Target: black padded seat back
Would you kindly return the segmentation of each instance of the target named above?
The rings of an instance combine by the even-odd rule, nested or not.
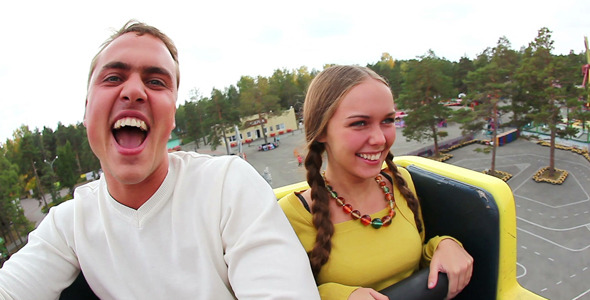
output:
[[[482,189],[423,169],[414,165],[405,167],[411,174],[421,205],[425,228],[426,240],[437,235],[449,235],[460,241],[468,252],[474,259],[474,267],[471,282],[455,299],[496,299],[500,248],[500,232],[499,211],[495,201],[490,193]]]
[[[81,271],[75,280],[69,287],[62,291],[59,300],[90,300],[99,299],[94,293],[88,284],[82,272]]]

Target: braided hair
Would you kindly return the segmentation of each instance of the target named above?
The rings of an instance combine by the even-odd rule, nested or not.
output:
[[[316,238],[313,249],[309,253],[310,264],[314,275],[317,278],[323,265],[327,262],[332,248],[331,239],[334,233],[334,225],[331,221],[329,205],[330,196],[321,173],[323,162],[322,156],[326,149],[324,144],[318,141],[326,132],[327,124],[332,117],[345,94],[357,85],[368,79],[376,79],[389,87],[387,81],[370,69],[365,67],[357,66],[332,66],[319,73],[311,82],[305,99],[303,112],[308,154],[305,159],[306,177],[311,190],[312,209],[312,222],[317,231]],[[418,230],[422,232],[422,225],[418,215],[419,203],[417,198],[411,191],[392,160],[393,156],[390,151],[386,158],[386,163],[393,175],[394,184],[406,199],[410,208],[413,212]]]

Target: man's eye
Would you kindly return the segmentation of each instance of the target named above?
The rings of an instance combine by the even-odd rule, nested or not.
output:
[[[121,80],[120,77],[116,76],[112,75],[114,76],[109,76],[104,80],[107,82],[117,82]]]
[[[148,81],[148,84],[153,85],[162,86],[166,86],[166,84],[162,81],[158,79],[152,79]]]

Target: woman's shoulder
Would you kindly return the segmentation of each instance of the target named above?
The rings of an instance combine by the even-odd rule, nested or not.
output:
[[[296,210],[305,209],[306,205],[309,205],[309,201],[306,200],[309,198],[309,188],[308,190],[296,191],[292,192],[281,198],[278,202],[279,204],[285,211],[290,210]]]
[[[310,203],[306,200],[310,197],[309,195],[305,196],[303,195],[308,194],[309,190],[302,191],[298,191],[290,193],[277,201],[287,217],[292,223],[296,220],[299,222],[308,223],[311,217],[310,208]]]

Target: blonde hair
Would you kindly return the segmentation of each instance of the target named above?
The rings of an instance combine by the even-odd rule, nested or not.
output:
[[[334,227],[330,218],[329,203],[330,197],[321,173],[323,161],[322,155],[325,151],[325,145],[317,140],[326,132],[328,122],[335,112],[343,97],[355,86],[368,79],[375,79],[389,87],[387,81],[369,68],[358,66],[334,66],[326,69],[318,74],[311,82],[305,100],[303,113],[308,153],[305,160],[305,165],[307,172],[307,181],[311,189],[313,223],[317,231],[315,244],[309,255],[311,265],[314,275],[317,277],[323,265],[328,261],[331,250],[331,238],[334,233]],[[418,214],[419,204],[418,199],[412,192],[392,161],[394,155],[390,152],[386,159],[386,163],[393,176],[394,186],[398,188],[407,201],[414,214],[417,227],[420,233],[423,227]]]
[[[180,80],[180,76],[178,55],[178,51],[173,41],[166,35],[157,28],[135,20],[129,20],[124,26],[112,35],[102,44],[100,49],[91,62],[87,85],[89,86],[92,74],[95,70],[98,58],[105,48],[113,42],[117,38],[129,32],[133,32],[140,36],[145,34],[149,34],[159,39],[164,43],[171,55],[175,63],[176,67],[177,89],[179,86]]]

